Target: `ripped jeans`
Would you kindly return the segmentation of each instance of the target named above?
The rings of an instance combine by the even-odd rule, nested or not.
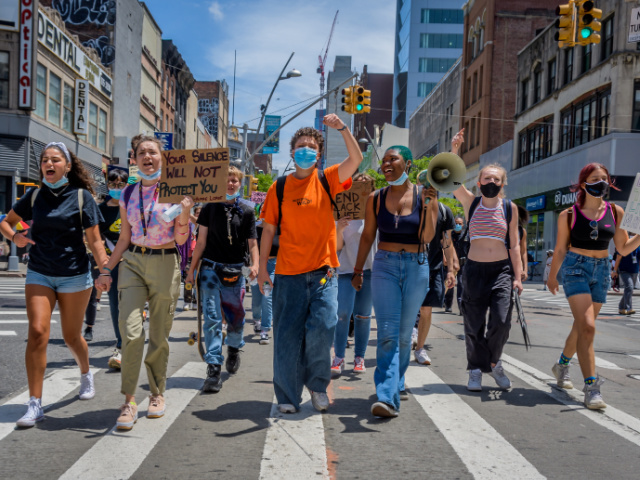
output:
[[[365,270],[361,291],[356,291],[351,284],[352,274],[340,274],[338,280],[338,322],[335,330],[334,345],[335,357],[344,358],[351,315],[354,315],[354,332],[355,342],[354,357],[364,357],[369,340],[372,308],[371,270]]]

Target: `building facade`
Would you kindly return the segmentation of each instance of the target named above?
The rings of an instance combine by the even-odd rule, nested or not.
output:
[[[198,115],[200,120],[211,135],[213,144],[217,142],[221,147],[226,147],[229,133],[229,108],[228,85],[225,80],[219,80],[215,81],[196,81],[194,88],[198,95]]]
[[[164,131],[161,127],[161,118],[162,68],[162,32],[145,3],[140,3],[143,12],[142,39],[140,56],[141,60],[140,118],[139,132],[148,135],[153,135],[155,131]]]
[[[463,11],[461,10],[464,0],[396,0],[396,22],[392,119],[394,125],[408,129],[410,116],[461,55],[463,47]]]
[[[393,74],[369,73],[366,64],[359,79],[359,83],[367,90],[371,90],[371,112],[364,114],[354,115],[353,133],[363,150],[367,149],[367,144],[373,137],[376,127],[380,128],[386,123],[391,123],[391,112],[393,101],[392,91],[393,87]]]
[[[320,166],[324,168],[341,163],[348,155],[346,147],[341,133],[331,128],[327,128],[324,133],[325,143],[324,164]],[[333,69],[328,73],[327,80],[327,91],[332,90],[347,80],[353,73],[351,69],[351,56],[336,56]],[[341,102],[342,96],[339,92],[336,96],[330,96],[327,100],[327,105],[326,114],[335,113],[348,126],[352,129],[352,116],[341,109],[342,104]]]
[[[164,121],[164,131],[173,133],[173,149],[184,149],[186,141],[186,123],[187,99],[195,83],[195,80],[188,67],[172,40],[162,40],[162,66],[165,98],[161,102]]]

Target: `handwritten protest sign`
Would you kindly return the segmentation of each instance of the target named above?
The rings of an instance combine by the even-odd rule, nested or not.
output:
[[[347,216],[355,220],[364,219],[365,215],[365,209],[368,196],[374,189],[374,182],[366,181],[353,182],[352,188],[335,196],[335,201],[341,218]],[[338,220],[338,212],[334,209],[334,219]]]
[[[185,196],[191,196],[195,202],[207,203],[212,202],[222,202],[226,200],[226,194],[229,160],[229,148],[219,148],[218,149],[184,150],[172,150],[162,152],[163,161],[159,192],[159,203],[180,203]]]
[[[261,192],[255,191],[251,193],[250,200],[255,203],[263,203],[266,197],[267,192]]]
[[[630,196],[628,201],[620,228],[640,235],[640,173],[638,173],[635,178]]]

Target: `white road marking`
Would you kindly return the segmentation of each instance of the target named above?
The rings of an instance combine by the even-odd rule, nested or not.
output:
[[[130,432],[119,432],[114,428],[99,441],[62,475],[60,479],[96,478],[107,479],[115,479],[130,478],[136,471],[202,386],[202,364],[198,362],[188,362],[167,380],[167,390],[165,394],[167,405],[166,411],[163,417],[155,419],[148,419],[144,416],[148,406],[148,398],[138,405],[139,420]],[[126,452],[126,455],[118,455],[117,461],[114,461],[114,452]]]
[[[45,412],[52,405],[56,403],[80,386],[80,370],[76,367],[59,369],[44,379],[42,404]],[[30,397],[28,390],[12,398],[0,406],[0,441],[15,429],[15,422],[26,413],[26,409],[25,405]],[[101,369],[92,368],[90,370],[95,376]]]
[[[504,438],[434,373],[430,369],[410,366],[406,373],[405,380],[415,398],[467,467],[470,473],[477,479],[512,478],[524,479],[545,478],[525,457]]]
[[[597,411],[586,409],[583,405],[584,396],[581,390],[574,389],[568,390],[561,390],[551,385],[556,383],[554,378],[508,355],[502,354],[503,368],[531,386],[546,393],[559,402],[564,404],[573,410],[584,415],[591,420],[635,444],[640,446],[640,420],[609,405],[605,409]]]
[[[596,356],[595,359],[595,363],[596,367],[612,370],[624,370],[624,369],[609,361],[608,361]]]
[[[0,320],[0,324],[28,324],[28,320]],[[51,319],[50,323],[54,324],[58,322],[56,320],[52,320]]]
[[[0,331],[0,336],[15,336],[18,334],[14,331]]]
[[[260,471],[260,480],[266,480],[286,478],[307,479],[329,479],[324,430],[322,415],[312,407],[309,394],[305,388],[303,392],[301,410],[294,414],[283,414],[278,411],[276,398],[271,409],[270,422],[265,441]]]
[[[629,355],[630,357],[640,360],[640,355]]]
[[[26,308],[25,310],[21,310],[5,311],[7,310],[0,311],[0,315],[26,315],[27,313]],[[57,316],[60,312],[56,310],[55,310],[51,313]]]

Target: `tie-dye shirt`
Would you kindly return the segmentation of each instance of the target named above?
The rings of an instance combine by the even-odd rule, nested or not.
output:
[[[156,189],[156,185],[142,187],[144,212],[147,228],[146,238],[143,234],[142,222],[140,217],[139,198],[139,183],[125,188],[131,188],[132,192],[126,206],[124,202],[125,194],[121,195],[120,206],[127,210],[127,219],[131,227],[131,244],[155,247],[166,244],[175,240],[174,227],[174,221],[167,223],[161,218],[161,214],[172,206],[172,204],[164,203],[160,204],[156,202],[153,207],[153,211],[150,216],[149,210]]]

